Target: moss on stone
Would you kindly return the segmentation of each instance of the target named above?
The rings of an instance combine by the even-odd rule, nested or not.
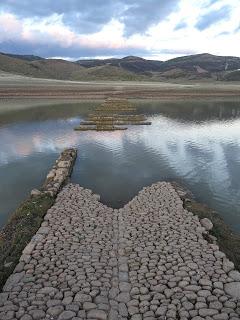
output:
[[[24,248],[30,241],[32,237],[36,232],[40,226],[44,216],[49,208],[54,204],[54,198],[49,195],[45,194],[41,194],[41,195],[30,198],[23,202],[16,210],[0,233],[0,290],[1,290],[5,282],[10,275],[13,271],[18,262]]]

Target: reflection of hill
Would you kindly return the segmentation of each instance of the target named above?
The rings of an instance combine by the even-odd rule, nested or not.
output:
[[[240,117],[240,103],[238,104],[234,101],[202,101],[187,101],[161,102],[155,101],[149,102],[141,102],[137,104],[141,113],[150,114],[161,114],[170,118],[186,121],[193,122],[199,121],[218,120],[223,120],[223,121]]]
[[[169,101],[165,102],[161,101],[137,101],[133,102],[137,107],[138,113],[149,115],[157,115],[157,114],[181,121],[193,122],[213,120],[223,120],[223,121],[240,117],[240,103],[238,104],[234,101],[198,101],[175,101],[171,102]],[[65,119],[82,116],[85,117],[88,113],[93,111],[95,107],[100,103],[96,101],[92,102],[85,101],[87,102],[71,103],[64,103],[56,105],[45,105],[32,108],[10,111],[1,114],[0,119],[0,125],[18,122],[54,120],[55,119]]]
[[[1,113],[0,121],[0,125],[11,123],[35,121],[41,121],[59,119],[66,119],[74,117],[84,116],[91,112],[98,102],[83,102],[81,103],[74,103],[54,105],[46,105],[27,109],[15,110],[11,112]]]

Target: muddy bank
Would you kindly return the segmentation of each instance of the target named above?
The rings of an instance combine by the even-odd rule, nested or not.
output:
[[[76,157],[77,153],[75,149],[66,149],[61,154],[54,165],[41,188],[32,190],[29,198],[22,202],[22,203],[11,216],[5,227],[0,232],[0,291],[8,277],[13,271],[18,262],[23,250],[28,243],[39,228],[48,209],[53,205],[56,196],[61,189],[63,185],[67,182],[72,170]]]

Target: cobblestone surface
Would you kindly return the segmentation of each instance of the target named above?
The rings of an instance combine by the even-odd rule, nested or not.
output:
[[[26,248],[13,274],[8,280],[0,297],[0,320],[15,319],[27,320],[36,319],[53,319],[66,320],[70,319],[129,320],[177,319],[210,320],[240,319],[240,273],[234,270],[234,266],[219,249],[216,244],[209,244],[202,235],[211,225],[205,222],[201,224],[198,218],[183,208],[181,200],[171,184],[162,182],[145,188],[123,208],[118,210],[109,208],[99,202],[99,197],[88,190],[72,184],[66,186],[58,196],[55,205],[49,210],[41,227]]]

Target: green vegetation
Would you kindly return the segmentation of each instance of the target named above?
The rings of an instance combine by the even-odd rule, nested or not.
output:
[[[39,228],[48,209],[52,206],[54,202],[54,198],[45,194],[41,194],[43,195],[33,197],[28,199],[21,204],[11,217],[6,225],[0,233],[0,291],[3,286],[5,282],[10,275],[13,271],[18,262],[24,248],[30,241],[32,237],[36,232]]]

